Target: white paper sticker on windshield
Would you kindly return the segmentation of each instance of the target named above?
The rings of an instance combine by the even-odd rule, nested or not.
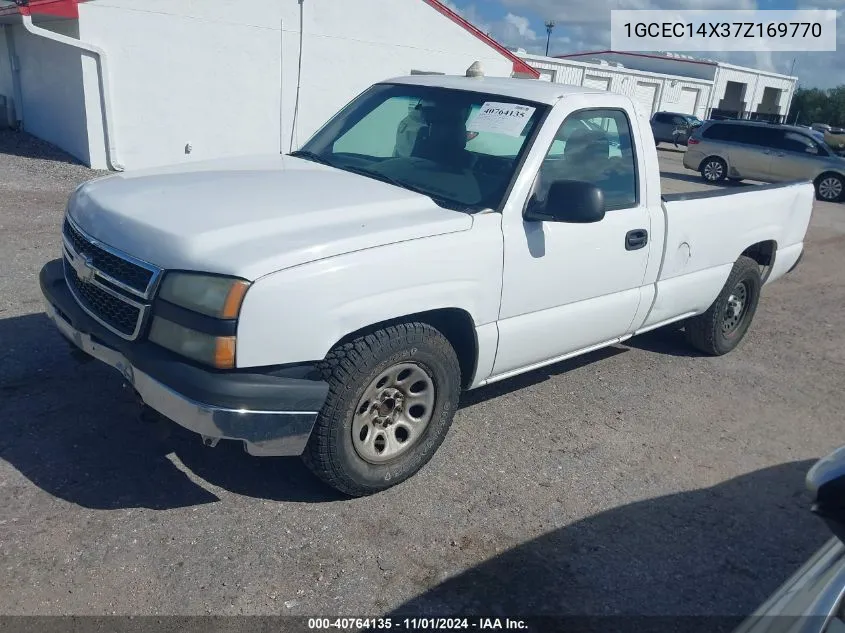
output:
[[[468,131],[477,132],[492,132],[515,136],[519,136],[530,118],[535,111],[534,107],[516,104],[496,102],[485,102],[477,113],[469,122],[467,127]]]

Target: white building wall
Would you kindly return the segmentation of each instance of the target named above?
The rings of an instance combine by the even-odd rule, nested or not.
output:
[[[552,80],[558,83],[581,86],[586,85],[595,85],[600,78],[609,81],[609,91],[621,93],[633,98],[639,93],[645,96],[651,86],[656,85],[656,94],[648,115],[659,110],[678,111],[681,91],[685,88],[699,91],[695,111],[689,113],[704,118],[707,110],[712,89],[712,82],[705,80],[698,80],[686,77],[647,72],[607,65],[552,58],[527,54],[519,54],[523,59],[542,73],[551,73]]]
[[[617,62],[630,69],[674,76],[680,76],[702,80],[713,80],[717,67],[715,63],[694,63],[693,61],[670,57],[657,57],[643,54],[608,52],[598,52],[587,55],[565,58],[568,61],[590,62],[590,60],[605,60],[609,62]]]
[[[82,39],[103,48],[108,54],[117,158],[129,169],[230,155],[279,151],[280,107],[280,35],[281,13],[279,0],[255,0],[248,11],[239,10],[238,3],[227,0],[184,1],[146,0],[141,6],[132,0],[100,0],[79,5]],[[88,126],[92,142],[92,167],[106,168],[104,129],[96,64],[85,66],[85,88],[88,110]]]
[[[291,131],[295,98],[292,82],[296,75],[295,65],[298,49],[298,3],[294,0],[285,0],[286,16],[284,58],[287,89],[283,91],[283,145],[289,150],[291,133],[294,148],[300,146],[331,116],[351,99],[372,84],[391,77],[408,75],[412,70],[428,71],[462,75],[475,60],[480,61],[486,75],[509,77],[514,63],[421,0],[345,0],[328,5],[308,0],[304,3],[305,32],[300,109],[296,130]]]
[[[81,161],[89,162],[89,146],[86,122],[85,101],[82,80],[81,55],[68,50],[64,45],[30,34],[19,25],[10,28],[20,66],[21,102],[19,116],[22,112],[24,130],[40,138],[47,139]],[[37,26],[74,38],[78,37],[78,22],[74,20],[49,20],[44,22],[36,21]],[[7,45],[5,40],[0,47],[0,67],[10,68]],[[13,95],[13,84],[9,78],[8,86],[3,94]]]
[[[481,61],[487,75],[511,76],[512,62],[420,0],[346,0],[329,5],[311,0],[255,0],[247,9],[241,0],[146,0],[140,7],[136,0],[99,0],[79,5],[82,38],[107,50],[112,76],[116,138],[120,159],[128,169],[225,156],[284,151],[300,146],[324,121],[372,83],[418,70],[462,74],[473,61]],[[103,128],[95,66],[85,65],[85,88],[93,166],[105,167]],[[300,76],[300,5],[303,12],[302,71]],[[297,79],[301,77],[296,120]]]
[[[694,63],[695,60],[685,60],[680,57],[663,57],[629,53],[607,52],[598,52],[581,57],[565,58],[569,61],[586,61],[590,59],[601,59],[620,63],[631,69],[704,80],[712,79],[715,86],[709,92],[705,107],[698,108],[699,116],[706,116],[711,108],[719,108],[719,103],[725,95],[725,90],[728,80],[748,84],[745,97],[746,109],[755,112],[760,104],[766,87],[776,88],[782,91],[779,101],[781,114],[785,114],[796,86],[796,78],[779,74],[715,62],[709,63]]]
[[[14,87],[13,78],[10,61],[8,54],[7,30],[12,28],[5,25],[0,25],[0,93],[6,100],[7,116],[7,120],[0,120],[0,129],[5,125],[13,123],[12,113],[14,101]]]

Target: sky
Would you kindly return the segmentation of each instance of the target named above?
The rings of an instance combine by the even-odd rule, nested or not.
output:
[[[703,9],[838,9],[837,52],[756,52],[698,53],[693,55],[775,72],[789,73],[794,61],[794,74],[798,76],[800,88],[829,88],[845,84],[845,0],[440,0],[503,45],[510,47],[520,47],[531,53],[545,54],[546,41],[545,21],[551,19],[556,23],[552,33],[549,51],[550,55],[610,49],[610,9],[649,9],[654,10]]]

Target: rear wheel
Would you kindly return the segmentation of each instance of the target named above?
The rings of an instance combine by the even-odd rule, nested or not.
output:
[[[685,325],[685,334],[690,344],[698,350],[711,355],[723,355],[734,349],[745,336],[751,324],[758,305],[762,283],[759,264],[751,258],[741,256],[734,265],[728,279],[718,297],[706,312],[688,320]]]
[[[816,182],[816,194],[818,199],[829,202],[837,202],[843,199],[843,194],[845,194],[845,179],[840,175],[831,173],[827,173],[819,177]]]
[[[393,486],[412,476],[429,461],[446,436],[456,410],[460,392],[461,377],[458,359],[450,343],[438,330],[424,323],[408,323],[388,327],[336,347],[327,355],[322,368],[330,387],[327,400],[318,418],[303,457],[310,470],[329,485],[350,496],[361,496],[375,493]]]
[[[727,165],[723,159],[716,157],[709,157],[703,161],[700,167],[700,172],[705,181],[712,182],[718,182],[724,180],[727,175]]]

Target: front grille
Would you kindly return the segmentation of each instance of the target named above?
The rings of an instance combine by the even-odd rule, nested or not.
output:
[[[92,243],[73,226],[69,221],[65,218],[63,231],[65,236],[76,252],[90,258],[93,265],[99,271],[117,281],[145,295],[149,285],[154,275],[153,271],[126,260]]]
[[[104,323],[127,337],[133,336],[142,316],[141,309],[129,304],[91,283],[85,283],[81,282],[76,272],[65,257],[65,277],[69,286],[82,306]]]

